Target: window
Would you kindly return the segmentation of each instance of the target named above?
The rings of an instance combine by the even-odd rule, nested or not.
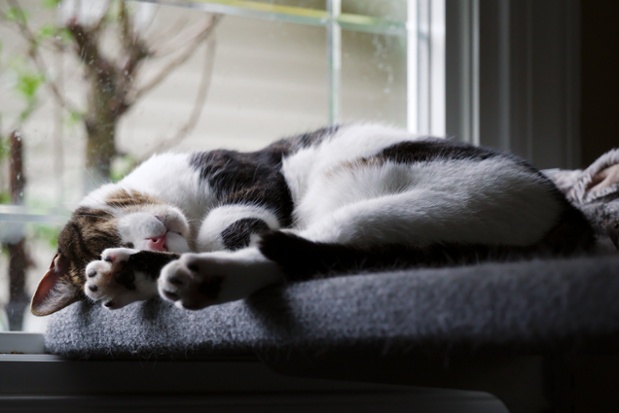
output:
[[[160,150],[206,150],[225,146],[250,151],[280,137],[329,124],[362,120],[390,123],[422,133],[444,134],[444,0],[349,1],[204,1],[186,2],[166,0],[152,2],[78,1],[42,2],[38,0],[15,0],[2,5],[0,79],[3,98],[0,105],[3,150],[0,184],[5,197],[0,208],[0,231],[5,251],[0,261],[0,329],[42,331],[45,319],[31,318],[26,309],[30,297],[53,255],[55,236],[74,205],[88,191],[107,178],[117,178],[137,162]],[[102,153],[112,151],[108,158],[84,155],[94,149],[85,142],[98,138],[88,128],[102,129],[112,120],[94,115],[92,100],[102,101],[111,85],[99,79],[98,96],[92,93],[93,69],[101,71],[108,62],[118,65],[140,64],[138,68],[128,67],[128,76],[114,79],[129,91],[124,97],[130,107],[117,110],[111,144],[94,150]],[[19,195],[10,199],[10,176],[18,159],[23,161]],[[9,134],[17,129],[24,157],[11,159]],[[82,38],[99,36],[96,52],[80,43],[75,35],[80,29]],[[127,16],[133,32],[127,35],[134,45],[123,45],[122,18]],[[26,266],[25,283],[19,271],[8,271],[9,265]],[[137,61],[131,54],[146,50],[150,58]],[[21,264],[14,254],[27,254]],[[75,49],[88,58],[80,61]],[[37,43],[31,55],[23,53]],[[110,166],[95,165],[108,159]],[[25,243],[13,245],[24,237]],[[107,105],[119,103],[108,99]]]
[[[546,2],[515,2],[488,0],[246,0],[164,0],[125,2],[137,32],[158,51],[141,66],[135,101],[117,125],[112,165],[99,168],[92,164],[85,172],[87,81],[66,26],[73,22],[96,25],[105,11],[111,14],[109,33],[101,39],[102,49],[117,57],[121,46],[112,36],[124,11],[118,2],[102,0],[8,0],[0,5],[0,239],[4,248],[0,260],[0,359],[8,386],[2,403],[23,408],[24,399],[34,410],[50,403],[63,409],[67,399],[76,406],[86,404],[80,395],[105,391],[114,394],[168,391],[188,392],[185,383],[203,390],[204,377],[193,381],[192,371],[210,372],[218,403],[229,403],[225,395],[240,388],[238,378],[249,379],[249,403],[261,398],[252,392],[266,383],[265,391],[315,389],[314,402],[321,402],[320,391],[334,391],[333,384],[303,383],[271,374],[261,363],[249,362],[226,363],[223,375],[221,361],[205,361],[186,374],[187,363],[161,363],[157,375],[137,363],[70,363],[48,356],[1,355],[5,352],[41,353],[43,345],[41,335],[2,333],[7,330],[43,331],[45,319],[32,318],[27,312],[28,299],[52,257],[56,233],[77,201],[106,174],[115,178],[153,151],[207,149],[224,146],[252,150],[278,137],[331,123],[364,120],[386,121],[419,133],[455,136],[470,142],[516,151],[541,166],[575,166],[576,153],[578,73],[577,69],[578,7],[577,0],[550,0]],[[444,393],[414,391],[414,403],[405,393],[394,402],[394,395],[380,399],[382,388],[360,400],[365,405],[383,403],[409,409],[413,404],[461,402],[461,394],[446,399]],[[369,392],[367,386],[344,384],[340,391],[349,393],[326,400],[341,406],[351,392]],[[8,250],[25,237],[27,258],[10,260]],[[109,377],[119,377],[119,372],[135,379],[131,389],[121,388]],[[121,397],[95,401],[116,408],[127,400]],[[482,394],[477,403],[493,403],[499,412],[503,408]],[[156,399],[157,403],[179,403],[176,393],[174,400]],[[25,279],[8,265],[27,271]],[[279,406],[285,398],[269,395]],[[86,375],[104,380],[77,380]],[[144,391],[142,385],[151,382],[157,385]],[[150,406],[150,395],[138,402]],[[20,134],[9,138],[14,127]],[[181,403],[196,405],[191,398]],[[308,405],[304,398],[294,403]],[[22,159],[23,169],[14,166]],[[222,384],[221,377],[232,378]]]
[[[552,0],[553,7],[535,2],[412,0],[344,0],[196,1],[164,0],[147,2],[10,0],[0,5],[0,135],[0,235],[5,251],[0,257],[0,330],[22,329],[22,315],[29,297],[51,260],[57,231],[81,196],[107,176],[116,178],[154,151],[208,149],[225,146],[246,150],[255,149],[276,138],[331,123],[367,120],[391,123],[419,133],[454,136],[467,141],[514,151],[532,160],[539,167],[576,166],[578,125],[577,2]],[[96,164],[103,158],[88,158],[87,133],[97,122],[86,122],[89,82],[84,69],[96,67],[94,56],[84,65],[74,51],[77,42],[69,30],[74,22],[85,27],[106,22],[100,51],[122,63],[121,24],[123,13],[130,16],[134,47],[138,39],[149,58],[126,67],[131,93],[116,126],[113,144],[94,153],[110,153],[104,166]],[[9,271],[8,247],[25,236],[26,258],[18,267],[28,267],[24,283],[17,272]],[[23,172],[12,166],[10,132],[19,129],[13,149],[22,144]],[[40,332],[44,320],[25,316],[23,329]],[[13,199],[10,195],[11,169],[19,177]]]

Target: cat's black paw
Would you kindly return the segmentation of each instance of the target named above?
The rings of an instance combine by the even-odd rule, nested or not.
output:
[[[123,248],[112,248],[104,250],[101,256],[101,260],[90,262],[86,268],[86,281],[84,288],[85,295],[95,301],[101,302],[104,307],[110,309],[120,308],[132,302],[149,298],[156,292],[154,282],[146,280],[129,264],[131,256],[140,252],[138,250]]]

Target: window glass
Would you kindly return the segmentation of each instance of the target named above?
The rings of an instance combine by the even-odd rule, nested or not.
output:
[[[406,36],[390,35],[343,30],[342,35],[341,96],[341,118],[343,122],[367,119],[407,127],[407,93]]]
[[[379,121],[413,129],[409,107],[420,105],[410,86],[412,72],[418,85],[422,71],[412,70],[418,59],[411,55],[411,42],[428,44],[427,26],[421,37],[419,16],[409,13],[420,2],[411,0],[332,0],[196,1],[122,2],[111,0],[13,0],[0,3],[0,170],[0,329],[41,330],[45,320],[27,315],[28,300],[53,257],[56,235],[69,213],[87,191],[110,179],[120,179],[132,166],[154,153],[166,150],[185,151],[225,147],[252,151],[284,135],[306,131],[334,122]],[[11,176],[20,164],[17,194],[11,197]],[[21,143],[22,156],[11,155]],[[19,132],[12,145],[10,135],[14,130]],[[104,76],[113,67],[117,77]],[[100,147],[91,143],[99,138]]]

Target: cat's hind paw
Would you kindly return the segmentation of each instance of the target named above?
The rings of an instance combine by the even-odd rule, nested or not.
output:
[[[254,247],[236,251],[222,251],[198,254],[190,253],[183,254],[179,259],[171,262],[162,269],[158,282],[158,288],[160,296],[175,303],[179,307],[189,309],[198,309],[213,305],[241,299],[249,296],[265,286],[282,281],[283,277],[277,264],[267,259]]]
[[[219,297],[223,279],[223,275],[219,274],[216,266],[213,266],[209,259],[196,254],[183,254],[179,259],[170,263],[162,269],[158,282],[158,289],[159,293],[163,298],[173,302],[179,307],[189,309],[200,309],[219,302]]]

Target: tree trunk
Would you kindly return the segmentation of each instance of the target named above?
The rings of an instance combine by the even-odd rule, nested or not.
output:
[[[109,182],[112,162],[116,153],[115,138],[118,119],[115,85],[111,76],[96,73],[89,76],[90,83],[87,98],[87,109],[84,120],[87,137],[86,144],[86,167],[84,181],[84,190],[86,194],[104,183]]]
[[[23,224],[19,223],[14,223],[13,235],[6,245],[9,255],[9,302],[6,309],[8,314],[9,326],[9,330],[21,330],[23,324],[24,314],[28,304],[28,298],[25,288],[26,272],[29,262],[26,250],[24,231]],[[22,139],[18,132],[12,132],[10,136],[10,181],[11,203],[15,205],[22,205],[26,180],[25,179],[23,167],[23,160]]]

